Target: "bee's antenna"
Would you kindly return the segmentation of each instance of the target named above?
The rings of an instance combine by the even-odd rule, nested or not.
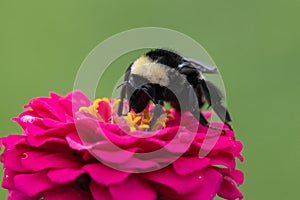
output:
[[[128,81],[124,81],[124,82],[120,84],[115,88],[118,89],[122,86],[126,84],[127,84]]]

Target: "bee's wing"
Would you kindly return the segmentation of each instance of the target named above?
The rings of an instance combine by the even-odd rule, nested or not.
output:
[[[218,73],[218,72],[217,68],[213,66],[202,62],[198,60],[196,60],[192,58],[184,57],[184,62],[187,62],[195,68],[202,72],[203,73],[212,73],[210,74]]]

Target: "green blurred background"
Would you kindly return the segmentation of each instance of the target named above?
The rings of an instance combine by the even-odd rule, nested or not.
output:
[[[298,115],[299,111],[299,73],[300,37],[299,19],[300,1],[269,0],[261,1],[257,0],[247,1],[234,0],[224,1],[161,1],[157,0],[147,1],[90,1],[61,0],[43,1],[16,1],[0,0],[0,89],[1,93],[0,116],[0,134],[20,133],[20,128],[9,119],[22,112],[22,107],[32,97],[48,95],[49,91],[65,94],[72,90],[76,72],[86,56],[97,44],[114,34],[136,27],[155,26],[173,29],[189,35],[204,46],[219,67],[226,87],[228,105],[233,117],[237,138],[244,142],[243,154],[247,160],[238,166],[245,172],[245,184],[241,187],[246,199],[300,199],[299,189],[300,169],[300,121]],[[121,74],[129,61],[120,59],[116,63],[122,67]],[[110,95],[109,90],[100,90],[99,96]],[[6,199],[6,190],[0,190],[0,199]],[[133,59],[137,55],[131,55]]]

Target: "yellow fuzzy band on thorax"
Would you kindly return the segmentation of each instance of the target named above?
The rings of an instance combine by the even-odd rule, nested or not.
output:
[[[169,84],[169,79],[167,75],[167,71],[169,70],[169,67],[165,65],[155,62],[148,57],[144,56],[135,61],[132,66],[131,69],[131,73],[142,77],[147,79],[148,80],[152,83],[158,84],[164,86],[168,86]]]

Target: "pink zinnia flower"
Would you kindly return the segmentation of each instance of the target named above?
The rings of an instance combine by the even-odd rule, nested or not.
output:
[[[218,131],[210,130],[200,125],[195,130],[193,125],[198,124],[190,113],[178,113],[173,110],[166,110],[156,123],[153,131],[147,131],[153,110],[151,105],[141,114],[129,112],[127,116],[117,116],[116,111],[117,100],[99,99],[93,102],[80,92],[76,91],[64,97],[52,93],[49,98],[44,97],[33,99],[25,106],[26,110],[15,119],[23,128],[23,134],[10,135],[1,139],[5,149],[2,155],[2,161],[5,170],[2,186],[9,191],[8,200],[33,200],[37,199],[54,200],[82,199],[109,200],[136,200],[174,199],[207,200],[212,199],[217,195],[226,199],[243,199],[242,195],[237,186],[243,183],[243,173],[236,169],[236,158],[243,160],[241,155],[242,143],[234,139],[234,133],[225,126],[226,132],[220,135]],[[212,125],[219,127],[221,123],[212,123]],[[205,113],[206,117],[210,117],[211,113]]]

